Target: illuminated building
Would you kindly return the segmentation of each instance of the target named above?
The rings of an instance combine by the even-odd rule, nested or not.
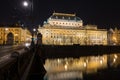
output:
[[[31,42],[31,36],[32,38],[30,31],[27,29],[23,29],[23,28],[19,26],[17,27],[0,27],[0,44],[6,44],[10,45],[15,44],[21,44],[27,42]]]
[[[112,45],[120,45],[120,30],[116,28],[114,29],[110,28],[109,33],[109,43]]]
[[[65,28],[81,28],[83,26],[83,22],[78,16],[77,18],[75,14],[71,14],[57,13],[53,13],[51,17],[50,15],[50,19],[49,17],[48,22],[50,25],[57,26],[59,26]]]
[[[116,45],[120,44],[120,30],[116,28],[114,30],[113,36],[113,40]]]
[[[78,17],[74,14],[57,13],[53,13],[51,17],[50,15],[50,18],[48,18],[47,22],[45,22],[43,26],[38,28],[38,30],[42,35],[43,36],[42,39],[42,43],[46,45],[71,45],[75,44],[86,45],[107,45],[107,30],[105,29],[97,29],[97,26],[95,25],[87,25],[83,26],[83,21]]]

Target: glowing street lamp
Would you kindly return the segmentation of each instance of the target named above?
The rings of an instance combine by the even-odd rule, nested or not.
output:
[[[36,30],[34,27],[33,31],[35,32]]]
[[[26,8],[30,8],[31,12],[30,15],[31,13],[31,17],[34,17],[32,16],[33,12],[33,0],[29,1],[31,0],[26,0],[22,2],[22,6],[26,9]],[[36,31],[36,29],[31,30],[33,31],[32,36],[32,42],[35,42],[33,41],[34,37],[35,34],[34,34]]]
[[[26,0],[22,2],[22,5],[23,7],[31,9],[31,15],[33,11],[33,5],[34,7],[33,2],[33,0],[29,1],[30,0]]]
[[[33,32],[33,36],[35,39],[36,34],[35,36],[36,29],[34,27]]]
[[[23,4],[24,7],[28,7],[29,3],[26,1],[24,1]]]

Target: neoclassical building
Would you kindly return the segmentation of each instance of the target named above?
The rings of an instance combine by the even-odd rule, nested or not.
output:
[[[29,30],[25,28],[23,28],[19,26],[11,27],[13,26],[9,27],[11,26],[7,27],[0,27],[0,44],[8,44],[8,45],[12,44],[10,45],[15,44],[21,44],[27,42],[31,42],[31,38],[32,38],[31,34]]]
[[[117,29],[117,26],[114,30],[112,39],[113,41],[116,45],[120,45],[120,29]]]
[[[110,45],[120,45],[120,28],[119,30],[116,26],[114,29],[110,28],[108,32],[108,41]]]
[[[42,35],[43,36],[42,39],[42,43],[46,45],[71,45],[75,44],[86,45],[107,45],[107,30],[105,29],[98,29],[96,25],[85,25],[84,27],[83,22],[81,19],[82,18],[77,17],[76,14],[72,14],[58,13],[54,13],[48,18],[47,22],[45,22],[43,26],[38,28],[38,30]]]

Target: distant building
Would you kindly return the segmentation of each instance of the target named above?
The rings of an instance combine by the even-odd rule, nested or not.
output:
[[[14,27],[10,26],[12,27],[8,26],[10,27],[0,27],[0,44],[6,44],[10,45],[15,44],[21,44],[27,42],[31,42],[31,38],[32,38],[30,31],[27,29],[25,29],[19,26],[18,27]]]
[[[49,20],[48,18],[48,23],[53,26],[60,26],[64,28],[81,28],[83,25],[83,21],[78,17],[74,14],[70,14],[58,13],[53,13],[52,16],[50,16]]]
[[[75,44],[86,45],[107,45],[107,30],[105,29],[97,29],[97,26],[95,25],[87,25],[83,26],[83,21],[78,17],[74,14],[57,13],[53,13],[51,17],[50,15],[50,18],[48,18],[47,22],[44,23],[43,27],[39,27],[38,30],[42,35],[43,36],[42,39],[42,43],[48,45],[71,45]]]
[[[113,39],[116,44],[116,45],[120,45],[120,29],[115,28],[114,30]]]
[[[109,37],[108,35],[109,40],[109,44],[112,45],[120,45],[120,29],[115,28],[115,29],[110,28],[109,31],[109,35],[108,33]]]

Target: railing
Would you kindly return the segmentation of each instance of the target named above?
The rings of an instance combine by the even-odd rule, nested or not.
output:
[[[0,80],[20,80],[23,75],[24,72],[29,63],[30,60],[33,54],[33,53],[32,49],[27,48],[23,48],[25,49],[18,50],[12,53],[11,54],[11,55],[8,60],[4,61],[0,63]]]

